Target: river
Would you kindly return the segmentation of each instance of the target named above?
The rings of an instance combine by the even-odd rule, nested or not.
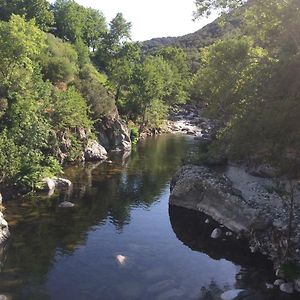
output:
[[[232,239],[226,240],[214,240],[209,237],[215,225],[212,220],[206,225],[206,216],[177,208],[169,208],[168,203],[170,179],[181,164],[183,159],[191,155],[197,148],[192,137],[177,135],[163,135],[140,142],[130,154],[115,153],[111,155],[112,164],[107,162],[70,167],[66,168],[64,176],[74,182],[71,190],[50,195],[35,195],[7,203],[6,215],[11,229],[11,238],[1,254],[0,292],[14,299],[53,299],[57,300],[98,299],[152,299],[164,300],[173,299],[220,299],[220,295],[226,290],[244,289],[253,293],[259,292],[259,298],[242,298],[246,299],[288,299],[274,291],[266,291],[265,283],[273,280],[271,264],[264,258],[250,254],[248,248],[243,242]],[[75,203],[75,208],[63,209],[58,208],[58,204],[66,199]]]

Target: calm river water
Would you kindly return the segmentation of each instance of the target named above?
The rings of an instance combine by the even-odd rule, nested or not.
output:
[[[224,291],[234,289],[245,289],[250,293],[247,299],[288,299],[283,295],[276,292],[265,291],[264,283],[273,280],[270,264],[263,258],[251,255],[244,244],[233,239],[225,241],[209,239],[210,234],[214,226],[213,222],[205,223],[207,217],[185,210],[168,206],[169,184],[171,177],[180,165],[183,159],[196,149],[195,142],[191,137],[169,135],[148,139],[137,145],[130,155],[114,154],[110,158],[114,163],[91,164],[67,168],[64,176],[74,182],[72,190],[55,194],[50,197],[42,195],[7,203],[6,215],[11,227],[11,238],[4,251],[1,255],[0,292],[14,299],[89,299],[156,299],[160,300],[179,299],[219,299]],[[75,209],[59,209],[58,205],[63,199],[76,203]],[[261,296],[253,296],[252,291],[259,292]]]

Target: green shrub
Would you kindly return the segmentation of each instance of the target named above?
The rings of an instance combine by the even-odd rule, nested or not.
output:
[[[139,136],[139,129],[136,127],[129,127],[130,131],[130,137],[133,144],[136,144],[138,140]]]

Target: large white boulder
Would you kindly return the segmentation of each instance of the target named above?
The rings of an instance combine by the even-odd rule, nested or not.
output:
[[[89,142],[85,150],[84,155],[86,161],[90,161],[105,160],[107,159],[107,150],[96,141],[94,140]]]

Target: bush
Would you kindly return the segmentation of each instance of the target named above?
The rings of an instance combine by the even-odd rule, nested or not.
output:
[[[42,66],[42,71],[44,78],[49,80],[53,83],[64,82],[68,83],[74,79],[78,72],[78,55],[76,51],[72,45],[57,38],[50,34],[47,34],[47,48],[44,52],[40,57],[40,61]]]
[[[16,145],[11,137],[10,138],[8,132],[6,129],[1,133],[0,134],[0,182],[5,182],[9,181],[13,178],[20,172],[21,164],[21,156],[19,152],[19,147]]]
[[[138,140],[139,136],[139,129],[136,127],[129,127],[130,131],[130,136],[132,143],[132,144],[136,144]]]

